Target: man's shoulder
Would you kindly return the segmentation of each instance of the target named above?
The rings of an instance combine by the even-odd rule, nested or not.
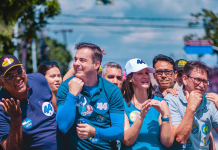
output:
[[[170,102],[177,103],[179,100],[178,94],[177,96],[175,96],[170,93],[169,93],[164,97],[164,101],[165,99],[169,104]]]

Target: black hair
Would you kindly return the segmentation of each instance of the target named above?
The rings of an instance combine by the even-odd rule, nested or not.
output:
[[[38,69],[38,72],[44,75],[45,76],[47,71],[51,69],[52,68],[57,67],[59,70],[59,67],[57,63],[58,62],[45,62],[41,64]]]
[[[97,46],[97,45],[90,43],[86,43],[82,42],[84,43],[79,43],[75,46],[76,47],[74,48],[78,50],[84,48],[88,48],[92,50],[93,52],[93,58],[92,56],[93,63],[96,63],[94,62],[99,61],[101,65],[103,55],[102,54],[100,47]]]
[[[155,68],[155,64],[159,61],[165,61],[170,63],[171,64],[172,64],[174,72],[175,70],[175,64],[174,60],[170,57],[160,54],[156,56],[155,56],[153,60],[153,68]]]
[[[208,78],[210,72],[211,74],[212,70],[212,69],[203,62],[199,61],[189,61],[185,64],[184,69],[184,74],[188,76],[191,74],[194,68],[199,69],[203,71],[206,71],[207,75]]]

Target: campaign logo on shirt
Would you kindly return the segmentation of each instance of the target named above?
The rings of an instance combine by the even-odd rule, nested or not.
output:
[[[194,134],[196,134],[199,130],[198,126],[193,124],[192,127],[192,131],[190,131]]]
[[[204,139],[204,146],[208,146],[209,144],[209,137],[208,140],[205,136]]]
[[[192,141],[189,139],[188,138],[184,145],[186,149],[187,148],[188,148],[192,146]]]
[[[100,123],[105,122],[106,118],[102,115],[98,115],[96,118],[97,123],[98,122],[102,122]]]
[[[23,127],[27,129],[30,129],[32,126],[32,120],[28,118],[25,118],[22,122]]]
[[[141,113],[139,111],[135,110],[134,112],[133,110],[130,114],[130,119],[133,123],[139,115]]]
[[[78,96],[79,98],[77,101],[76,105],[77,107],[84,106],[87,104],[87,100],[80,92]]]
[[[52,116],[54,112],[54,109],[51,103],[49,102],[44,102],[42,105],[42,112],[47,116]]]
[[[81,106],[79,107],[79,111],[82,116],[87,117],[91,116],[91,115],[93,111],[93,107],[91,105],[87,105],[85,106]]]
[[[107,101],[107,100],[104,99],[100,99],[96,102],[95,107],[98,113],[103,114],[105,114],[109,109],[109,105]]]
[[[98,138],[94,138],[90,137],[89,139],[92,143],[96,144],[99,140]]]
[[[203,124],[201,129],[203,134],[206,135],[209,133],[210,133],[210,128],[208,124]]]

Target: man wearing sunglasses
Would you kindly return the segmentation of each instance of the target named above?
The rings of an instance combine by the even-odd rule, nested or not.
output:
[[[57,132],[57,124],[55,118],[55,114],[54,109],[52,105],[52,94],[46,79],[42,74],[38,73],[29,74],[27,75],[22,65],[15,56],[11,55],[6,55],[0,58],[0,84],[2,88],[0,92],[0,143],[4,149],[11,150],[24,149],[22,150],[37,149],[37,150],[50,149],[55,150],[60,149],[64,149],[63,145],[59,145],[60,142],[64,143],[64,138],[59,136]]]
[[[172,58],[169,57],[161,54],[158,54],[153,60],[153,68],[157,71],[153,74],[158,84],[157,88],[155,90],[155,95],[159,97],[163,97],[168,93],[173,93],[171,94],[176,95],[178,94],[177,89],[179,89],[179,86],[176,84],[175,79],[176,76],[175,71],[175,64]]]
[[[182,77],[184,85],[180,86],[179,92],[177,96],[173,96],[172,94],[167,94],[164,99],[168,102],[170,111],[173,129],[176,138],[174,139],[176,140],[171,148],[174,149],[191,149],[195,150],[200,149],[209,149],[210,139],[210,134],[212,126],[218,134],[218,95],[214,93],[209,93],[205,94],[209,83],[208,76],[211,70],[208,66],[203,63],[199,61],[188,61],[184,68],[184,73]]]

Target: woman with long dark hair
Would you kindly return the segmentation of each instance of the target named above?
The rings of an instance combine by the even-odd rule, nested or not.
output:
[[[171,124],[170,114],[169,109],[166,102],[161,98],[157,97],[152,94],[153,89],[151,84],[150,77],[149,73],[153,73],[155,72],[154,68],[147,66],[141,59],[135,58],[137,59],[132,59],[127,62],[125,66],[126,73],[127,77],[125,85],[125,118],[124,131],[125,129],[124,137],[122,141],[121,149],[153,149],[157,150],[161,149],[165,149],[173,144],[174,136]]]
[[[57,99],[56,97],[58,88],[62,82],[62,79],[58,64],[57,62],[44,62],[39,66],[38,71],[38,72],[44,75],[48,82],[50,88],[52,92],[52,103],[54,107],[55,111],[57,111],[57,108],[56,103]]]

